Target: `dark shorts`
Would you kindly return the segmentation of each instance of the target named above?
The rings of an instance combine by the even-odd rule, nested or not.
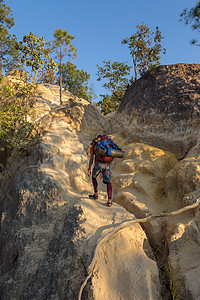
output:
[[[111,183],[111,173],[110,164],[108,163],[102,163],[100,162],[95,164],[92,172],[92,178],[95,179],[101,172],[103,176],[103,182],[106,183]]]

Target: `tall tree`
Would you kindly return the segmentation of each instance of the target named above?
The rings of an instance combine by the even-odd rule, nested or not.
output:
[[[150,28],[143,23],[134,27],[137,29],[136,33],[132,35],[128,38],[123,39],[121,43],[123,44],[127,44],[130,51],[130,55],[131,55],[133,60],[135,80],[138,78],[138,72],[140,76],[146,71],[153,66],[156,66],[160,64],[160,58],[161,60],[160,54],[163,50],[164,55],[166,51],[162,46],[161,41],[163,37],[160,30],[157,26],[155,32],[151,32]]]
[[[186,25],[191,24],[193,30],[198,30],[196,31],[200,32],[200,0],[199,0],[195,6],[189,10],[188,9],[184,9],[180,16],[181,16],[181,18],[180,20],[185,22]],[[192,42],[192,44],[194,44],[198,46],[200,46],[200,44],[197,43],[197,39],[193,39]]]
[[[23,40],[19,43],[18,48],[21,52],[21,63],[25,65],[26,67],[30,67],[31,71],[35,73],[34,77],[34,81],[36,81],[37,75],[38,70],[44,67],[44,65],[47,70],[53,70],[56,66],[56,64],[50,56],[51,51],[52,51],[50,43],[46,43],[43,37],[38,38],[34,33],[30,33],[29,35],[24,35]]]
[[[89,92],[88,82],[90,78],[90,74],[83,70],[79,70],[76,65],[70,62],[65,63],[67,64],[63,64],[62,68],[63,74],[63,86],[70,92],[76,96],[80,98],[82,98],[88,101],[92,99],[91,98]]]
[[[64,56],[66,56],[70,59],[71,58],[76,58],[77,54],[77,51],[75,47],[73,46],[72,41],[75,37],[71,35],[66,31],[64,31],[61,29],[57,29],[54,33],[54,38],[55,38],[54,42],[55,50],[57,55],[56,56],[59,61],[59,71],[60,79],[59,77],[60,87],[60,104],[62,104],[62,79],[63,71],[62,69],[63,65],[63,60]]]
[[[13,16],[12,15],[10,7],[5,4],[3,0],[0,0],[0,67],[1,71],[4,67],[5,70],[11,64],[10,68],[13,67],[13,63],[16,61],[18,56],[16,48],[16,42],[17,44],[16,37],[13,35],[12,37],[9,33],[9,29],[13,26],[15,25]]]
[[[126,77],[130,75],[130,69],[132,68],[125,63],[123,62],[111,62],[111,60],[107,61],[103,61],[103,68],[98,65],[97,66],[98,70],[97,73],[97,77],[98,75],[97,81],[106,80],[106,81],[102,86],[111,93],[111,95],[107,94],[105,95],[101,95],[102,99],[102,100],[97,103],[101,108],[102,113],[105,114],[115,111],[118,108],[125,91],[129,82],[128,78]]]

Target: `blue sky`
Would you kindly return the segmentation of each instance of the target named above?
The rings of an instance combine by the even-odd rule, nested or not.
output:
[[[198,0],[170,0],[166,1],[160,0],[102,0],[98,1],[92,0],[36,0],[32,1],[24,0],[13,0],[12,3],[8,0],[4,2],[10,6],[15,20],[15,25],[10,32],[15,34],[20,42],[24,35],[33,32],[39,37],[43,35],[46,41],[52,40],[54,32],[58,27],[68,31],[70,34],[75,36],[74,45],[78,51],[78,59],[73,62],[79,67],[77,68],[86,70],[91,76],[91,81],[94,85],[95,92],[98,94],[106,92],[101,88],[102,82],[96,82],[97,64],[101,65],[103,60],[126,62],[132,65],[132,62],[127,45],[120,44],[122,39],[129,36],[135,32],[135,26],[143,22],[149,26],[152,31],[158,26],[164,37],[162,45],[167,49],[166,55],[162,55],[161,64],[190,63],[200,63],[200,47],[194,46],[190,44],[191,39],[197,37],[197,33],[194,32],[189,25],[186,26],[183,22],[179,22],[180,14],[184,8],[190,8],[195,6]]]

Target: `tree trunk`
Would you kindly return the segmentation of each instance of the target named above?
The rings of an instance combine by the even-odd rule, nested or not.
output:
[[[35,76],[34,74],[33,82],[36,83],[37,76],[38,72],[35,70],[34,69]]]
[[[61,70],[62,72],[62,67],[60,67],[60,105],[62,105],[62,75]]]
[[[2,42],[1,43],[1,48],[0,61],[0,69],[2,72],[3,68],[3,55]]]
[[[135,82],[137,79],[137,67],[136,62],[135,55],[133,55],[133,62],[134,66],[135,78]]]
[[[62,54],[61,45],[60,48],[60,105],[64,104],[62,102]]]

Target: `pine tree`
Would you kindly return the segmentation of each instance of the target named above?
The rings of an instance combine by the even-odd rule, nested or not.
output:
[[[75,47],[73,46],[72,41],[75,37],[71,35],[66,31],[64,31],[61,29],[57,29],[54,33],[54,39],[55,37],[54,44],[54,48],[56,53],[56,57],[59,61],[59,71],[60,79],[59,77],[60,89],[60,104],[62,104],[62,81],[63,69],[62,71],[63,63],[63,59],[66,55],[69,59],[72,58],[76,58],[77,54],[77,51]]]

